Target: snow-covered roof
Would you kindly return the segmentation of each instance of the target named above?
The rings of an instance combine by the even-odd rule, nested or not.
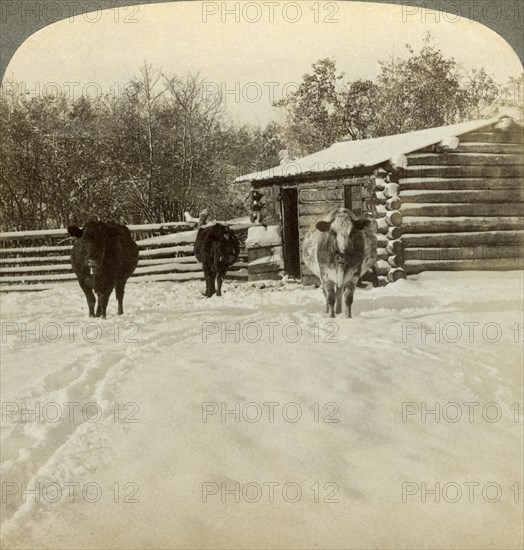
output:
[[[464,122],[451,125],[421,130],[402,134],[359,140],[337,142],[328,148],[301,158],[293,160],[267,170],[248,174],[237,178],[236,182],[267,180],[275,178],[285,178],[302,174],[311,174],[341,170],[348,170],[360,167],[373,167],[389,161],[394,165],[402,166],[406,163],[405,155],[428,146],[442,143],[453,148],[453,138],[497,123],[504,115],[499,115],[492,118]]]

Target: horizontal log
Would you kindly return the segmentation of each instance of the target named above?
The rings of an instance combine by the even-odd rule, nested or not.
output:
[[[508,131],[495,132],[495,131],[490,132],[486,131],[483,132],[479,131],[477,132],[473,132],[459,136],[460,143],[474,142],[493,143],[517,143],[521,144],[524,143],[524,137],[522,132]]]
[[[151,249],[145,249],[139,251],[139,257],[160,257],[164,256],[169,257],[175,257],[182,254],[192,253],[194,248],[193,243],[188,245],[167,246]]]
[[[64,264],[38,265],[23,266],[5,267],[0,268],[0,275],[13,274],[20,274],[51,273],[72,272],[71,266],[68,262]]]
[[[49,253],[60,253],[69,254],[72,249],[72,245],[63,245],[59,246],[45,246],[23,247],[10,247],[0,248],[0,255],[24,254],[31,255],[37,255]]]
[[[402,178],[410,177],[425,178],[429,177],[450,178],[524,178],[524,165],[520,164],[508,165],[486,164],[482,165],[444,166],[445,165],[426,166],[411,166],[406,169],[402,175]]]
[[[377,271],[378,275],[387,276],[391,268],[391,267],[386,260],[378,260],[376,263]]]
[[[396,197],[399,193],[400,189],[400,187],[398,183],[391,182],[386,185],[383,192],[384,192],[384,196],[387,198],[392,198]]]
[[[386,209],[389,210],[399,210],[401,207],[402,202],[401,201],[398,197],[392,197],[394,198],[389,198],[386,203]]]
[[[402,267],[402,266],[404,262],[404,258],[403,254],[398,254],[400,255],[393,255],[389,256],[387,260],[389,265],[392,267]]]
[[[524,202],[524,185],[522,188],[508,189],[456,190],[430,190],[422,189],[402,191],[402,200],[406,203],[507,203],[520,203]]]
[[[400,181],[402,196],[406,190],[484,190],[507,189],[521,189],[523,185],[523,180],[517,177],[513,178],[466,178],[460,179],[446,178],[437,176],[429,177],[420,177],[412,176],[401,178]]]
[[[397,197],[393,199],[387,199],[386,203],[381,205],[377,205],[376,208],[377,215],[381,216],[385,216],[388,211],[395,211],[401,209],[401,201]]]
[[[388,273],[387,276],[388,281],[392,283],[397,281],[398,280],[402,279],[406,279],[406,273],[404,269],[399,267],[395,267],[397,268],[391,268]]]
[[[458,148],[453,152],[460,153],[495,153],[499,154],[518,153],[522,154],[524,151],[524,145],[520,143],[499,143],[477,142],[463,142],[461,141]],[[434,153],[443,151],[437,145],[431,145],[431,146],[418,150],[417,153]]]
[[[376,234],[377,242],[377,246],[383,248],[385,248],[390,241],[389,240],[386,235],[378,234]]]
[[[457,217],[438,217],[434,218],[406,216],[403,220],[403,233],[442,233],[453,232],[486,231],[519,230],[524,229],[524,218],[518,217],[465,217],[461,218]]]
[[[496,245],[500,246],[514,244],[524,244],[524,231],[487,231],[485,232],[443,233],[429,234],[425,233],[417,234],[404,234],[401,241],[405,247],[454,247],[469,246]]]
[[[397,267],[392,267],[388,262],[379,260],[376,265],[377,269],[377,274],[380,276],[385,276],[389,282],[394,282],[402,278],[406,279],[406,274],[403,268]]]
[[[377,259],[387,261],[389,255],[385,248],[382,248],[378,247],[377,250]]]
[[[66,272],[68,273],[62,273],[56,274],[52,273],[47,275],[46,274],[38,275],[28,275],[8,276],[0,277],[0,282],[3,286],[3,284],[12,283],[35,282],[50,282],[71,281],[76,279],[76,275],[73,273]]]
[[[70,263],[70,255],[69,255],[57,256],[50,256],[28,257],[16,257],[0,258],[0,265],[26,265],[50,263]]]
[[[402,219],[403,217],[400,211],[388,211],[386,214],[385,219],[386,223],[391,227],[400,227],[402,223]]]
[[[394,240],[398,239],[402,236],[403,232],[403,231],[402,227],[390,227],[386,235],[389,240]]]
[[[375,232],[381,234],[386,235],[388,230],[390,226],[386,223],[385,216],[383,217],[379,217],[374,220],[376,224],[374,228]]]
[[[386,250],[389,255],[400,255],[403,253],[404,245],[402,240],[395,240],[393,241],[389,241],[386,246]]]
[[[407,156],[408,162],[408,166],[421,166],[442,165],[446,166],[467,165],[489,165],[500,164],[504,165],[523,164],[523,159],[521,154],[512,154],[479,153],[469,152],[467,153],[453,152],[451,153],[412,153]]]
[[[15,239],[20,240],[55,238],[70,238],[66,228],[59,228],[61,229],[35,230],[7,232],[0,233],[0,241]],[[127,225],[132,234],[138,234],[150,232],[179,230],[177,231],[181,231],[193,229],[196,225],[196,222],[169,222],[163,223],[137,225]]]
[[[415,274],[425,271],[497,271],[520,270],[524,269],[524,262],[520,259],[505,259],[466,260],[437,260],[433,261],[411,260],[405,262],[403,268],[408,275]]]
[[[445,247],[439,248],[435,247],[427,248],[405,248],[404,253],[404,257],[405,261],[414,260],[466,260],[470,261],[473,260],[503,258],[508,258],[517,260],[524,258],[524,244],[521,246],[513,246],[509,245],[499,246],[491,246],[487,245],[483,246]]]
[[[453,216],[481,216],[488,217],[507,216],[511,217],[516,216],[524,216],[524,204],[520,203],[506,203],[480,204],[476,203],[472,204],[452,203],[433,204],[413,203],[405,202],[402,207],[402,214],[407,217],[408,216],[450,217]]]

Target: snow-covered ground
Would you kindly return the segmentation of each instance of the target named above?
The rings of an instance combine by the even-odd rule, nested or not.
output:
[[[223,298],[202,299],[203,283],[138,283],[127,286],[124,316],[117,318],[113,296],[107,321],[88,319],[84,297],[77,285],[68,283],[44,292],[9,293],[1,296],[2,332],[2,548],[118,549],[247,548],[493,548],[523,548],[523,272],[427,273],[377,289],[357,290],[352,319],[327,319],[320,290],[293,284],[226,283]]]

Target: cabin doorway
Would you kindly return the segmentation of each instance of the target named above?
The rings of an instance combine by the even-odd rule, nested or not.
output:
[[[283,240],[284,268],[286,274],[298,278],[301,276],[300,262],[299,228],[298,213],[298,192],[297,188],[281,188],[281,205]]]
[[[363,216],[363,203],[362,188],[360,184],[354,185],[344,185],[344,207],[351,210],[355,215],[359,218]]]

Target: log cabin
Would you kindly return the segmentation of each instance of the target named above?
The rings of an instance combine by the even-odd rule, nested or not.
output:
[[[314,278],[300,259],[300,244],[310,226],[333,209],[343,205],[362,217],[373,218],[378,239],[378,271],[382,279],[389,282],[428,270],[508,270],[523,269],[524,219],[524,136],[522,125],[506,114],[491,118],[377,138],[338,142],[326,149],[298,159],[289,160],[274,168],[237,177],[236,182],[247,183],[264,194],[266,204],[262,213],[268,229],[254,228],[247,238],[249,280],[276,278],[285,274],[310,284]]]

